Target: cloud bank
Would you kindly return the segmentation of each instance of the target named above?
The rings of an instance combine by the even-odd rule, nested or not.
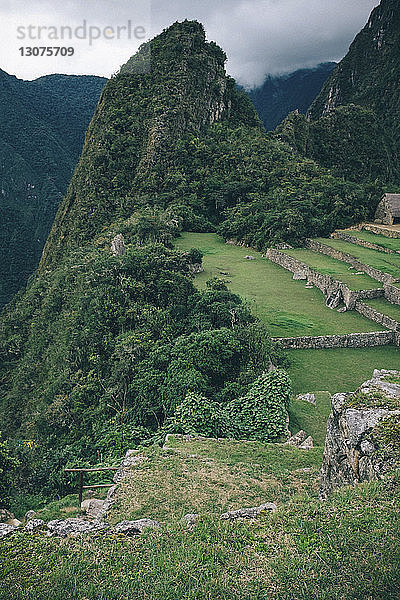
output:
[[[136,51],[142,40],[136,39],[107,39],[102,37],[90,46],[81,39],[64,45],[75,45],[75,55],[69,58],[21,57],[18,49],[23,45],[39,45],[39,41],[17,39],[16,28],[30,24],[48,26],[80,26],[85,19],[90,25],[102,28],[122,26],[128,22],[145,27],[148,39],[176,20],[196,19],[204,23],[208,39],[216,41],[228,55],[227,70],[242,84],[248,86],[259,85],[267,74],[287,73],[303,67],[309,67],[325,61],[340,60],[345,54],[356,33],[364,26],[373,7],[379,4],[377,0],[272,0],[156,0],[38,0],[34,3],[27,0],[3,0],[0,9],[0,44],[2,60],[0,67],[12,74],[29,79],[48,73],[56,72],[110,76]]]

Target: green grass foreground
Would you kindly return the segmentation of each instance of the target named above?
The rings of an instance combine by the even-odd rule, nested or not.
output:
[[[341,490],[325,503],[305,497],[292,499],[271,516],[267,515],[252,523],[227,523],[214,516],[204,516],[194,530],[188,531],[180,522],[166,522],[160,531],[148,531],[135,539],[104,533],[93,539],[83,538],[60,539],[19,534],[0,543],[0,600],[177,600],[363,600],[395,600],[400,588],[400,511],[400,481],[398,476],[384,481]]]
[[[322,446],[306,451],[285,445],[229,440],[214,441],[209,439],[188,441],[177,438],[168,441],[168,449],[152,448],[144,451],[145,460],[132,471],[130,476],[119,485],[117,498],[108,518],[112,524],[124,519],[137,519],[145,516],[162,521],[180,520],[185,514],[192,513],[214,515],[244,507],[257,506],[266,502],[274,502],[280,506],[299,493],[316,498],[319,487],[319,473],[322,460]]]
[[[305,289],[305,281],[294,281],[292,273],[262,257],[257,251],[224,243],[215,233],[184,233],[177,241],[176,246],[182,250],[199,249],[204,253],[203,262],[204,272],[196,276],[195,283],[199,288],[204,288],[206,281],[214,277],[224,279],[231,291],[238,294],[247,301],[253,313],[265,322],[272,337],[288,337],[292,336],[342,334],[357,332],[376,331],[376,324],[354,312],[340,314],[326,307],[322,292],[315,288]],[[256,257],[254,261],[243,259],[247,254]]]

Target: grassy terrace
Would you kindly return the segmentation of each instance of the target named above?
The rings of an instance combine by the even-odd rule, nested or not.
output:
[[[286,350],[287,355],[291,362],[289,371],[292,381],[294,394],[325,390],[333,393],[353,391],[365,381],[371,378],[374,369],[400,369],[400,348],[393,346],[356,349],[347,348],[343,349],[305,350]]]
[[[393,304],[389,302],[383,298],[368,300],[362,301],[367,305],[384,314],[399,322],[400,322],[400,306]]]
[[[160,530],[148,530],[138,537],[117,536],[106,532],[92,538],[82,537],[59,539],[40,534],[32,535],[16,534],[0,543],[0,600],[310,600],[395,600],[400,587],[400,560],[399,547],[400,513],[397,508],[400,501],[400,477],[342,489],[325,502],[320,502],[297,485],[305,478],[314,479],[318,470],[314,462],[321,449],[309,452],[289,451],[285,456],[248,444],[247,449],[235,448],[225,456],[212,448],[196,449],[198,454],[204,453],[204,462],[198,459],[198,465],[216,466],[215,481],[208,480],[209,503],[213,512],[203,512],[197,526],[190,531],[176,518],[185,507],[175,506],[175,518],[164,521]],[[255,482],[262,486],[268,476],[271,480],[263,490],[262,501],[274,500],[270,495],[272,482],[277,482],[277,491],[291,485],[292,498],[279,507],[274,515],[262,515],[252,523],[220,521],[218,514],[219,505],[212,505],[212,499],[225,482],[218,479],[220,469],[240,472],[243,463],[244,475],[253,465]],[[171,495],[170,484],[177,493],[187,480],[181,477],[184,465],[175,474],[169,470],[170,480],[155,461],[147,466],[160,486],[147,492],[154,498],[143,498],[143,506],[155,505],[157,512],[140,516],[156,517],[165,506],[164,493]],[[189,469],[192,464],[182,457],[181,462]],[[199,506],[194,495],[192,507]],[[187,498],[192,490],[187,487]]]
[[[385,236],[379,234],[375,234],[371,232],[363,230],[361,231],[349,229],[342,232],[365,241],[370,242],[388,249],[396,251],[400,251],[400,238],[389,238]]]
[[[338,239],[333,239],[317,238],[317,241],[338,250],[349,254],[355,257],[356,259],[369,266],[391,275],[396,278],[400,277],[400,254],[386,254],[379,251],[367,248]]]
[[[350,269],[348,264],[325,255],[303,248],[289,250],[284,250],[283,252],[303,262],[313,269],[322,274],[329,275],[336,279],[341,281],[354,291],[381,288],[382,284],[365,274],[356,275],[355,269]]]
[[[126,519],[137,519],[145,515],[161,521],[169,520],[178,521],[187,513],[217,514],[247,506],[257,506],[264,502],[272,501],[279,505],[285,502],[298,493],[317,496],[319,485],[319,471],[322,460],[323,446],[316,447],[309,453],[289,446],[229,440],[215,441],[208,440],[188,441],[170,439],[167,446],[173,449],[150,448],[142,453],[148,458],[133,470],[131,476],[120,484],[116,501],[108,518],[113,523]]]
[[[254,314],[264,321],[268,327],[271,337],[281,337],[312,335],[344,334],[346,333],[376,331],[377,325],[355,312],[340,314],[327,308],[322,293],[317,289],[305,289],[305,281],[294,281],[291,273],[266,259],[262,258],[260,253],[244,248],[226,244],[214,234],[185,233],[177,242],[177,247],[186,250],[196,247],[204,253],[203,263],[205,271],[196,277],[195,282],[198,287],[204,287],[207,280],[217,276],[226,280],[230,289],[247,300]],[[249,253],[257,259],[250,261],[243,259]],[[230,273],[224,277],[220,272]]]

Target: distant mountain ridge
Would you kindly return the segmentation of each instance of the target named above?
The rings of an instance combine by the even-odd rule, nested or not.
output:
[[[338,175],[358,181],[372,181],[379,180],[387,184],[400,186],[400,3],[396,0],[382,0],[379,6],[373,10],[367,23],[350,46],[349,52],[333,71],[307,113],[307,118],[292,113],[277,130],[279,139],[286,141],[303,155],[312,158]]]
[[[86,130],[106,79],[93,76],[48,75],[32,81],[21,80],[0,70],[0,184],[1,192],[0,215],[0,309],[23,286],[29,276],[35,269],[59,203],[65,192],[82,147]]]
[[[300,69],[286,75],[274,76],[268,75],[261,86],[247,91],[267,131],[273,131],[291,111],[297,110],[301,113],[306,113],[310,106],[321,90],[323,85],[337,63],[333,62],[325,62],[313,68]]]

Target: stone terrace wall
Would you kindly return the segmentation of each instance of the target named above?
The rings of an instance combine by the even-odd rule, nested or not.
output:
[[[361,302],[357,302],[355,308],[357,312],[369,319],[382,325],[391,330],[400,332],[400,323],[388,316],[365,304]]]
[[[370,290],[355,291],[351,290],[342,282],[335,279],[328,275],[322,274],[309,267],[308,265],[289,255],[271,248],[266,251],[266,257],[273,262],[279,265],[293,273],[303,273],[307,278],[309,282],[322,291],[327,298],[333,293],[340,290],[342,294],[346,308],[350,310],[354,309],[357,300],[362,299],[370,299],[383,297],[385,292],[383,288],[379,288]]]
[[[400,335],[396,335],[394,331],[382,331],[384,332],[361,333],[357,333],[342,335],[318,336],[307,336],[292,338],[272,338],[276,341],[279,342],[284,349],[316,349],[339,348],[363,348],[389,345],[394,344],[399,345],[400,341]]]
[[[334,239],[338,239],[367,248],[372,249],[386,253],[391,254],[396,254],[396,251],[390,249],[356,237],[348,234],[341,231],[336,231],[330,236]]]
[[[384,287],[384,294],[386,299],[390,302],[394,304],[400,305],[400,288],[390,284],[386,284]]]
[[[362,271],[374,279],[384,284],[391,283],[393,282],[394,278],[390,275],[363,263],[357,260],[356,258],[349,254],[326,245],[311,239],[306,239],[306,246],[313,251],[321,253],[351,265],[359,271]]]
[[[382,235],[386,237],[393,238],[400,238],[400,232],[393,229],[382,227],[375,226],[372,224],[364,224],[361,228],[373,233]]]

